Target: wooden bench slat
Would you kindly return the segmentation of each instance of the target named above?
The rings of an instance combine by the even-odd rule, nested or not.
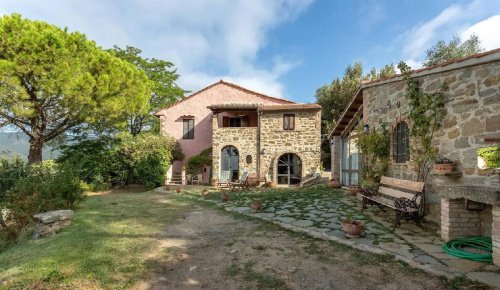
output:
[[[394,201],[389,199],[378,196],[365,196],[363,197],[374,201],[383,205],[394,209],[395,208],[394,203]]]
[[[383,176],[380,183],[384,185],[387,185],[400,188],[418,192],[422,192],[424,188],[424,183],[420,182],[405,180],[399,179]]]
[[[381,186],[379,188],[379,192],[382,194],[390,196],[395,198],[399,198],[403,197],[411,200],[413,199],[415,195],[410,193],[405,192]],[[416,201],[418,205],[420,202],[420,197],[417,197]]]

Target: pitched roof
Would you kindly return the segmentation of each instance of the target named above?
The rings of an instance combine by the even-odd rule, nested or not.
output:
[[[209,109],[214,110],[230,110],[249,109],[256,109],[261,105],[257,103],[223,103],[221,104],[214,104],[206,107]]]
[[[418,76],[430,74],[434,73],[433,70],[437,70],[439,68],[443,68],[447,67],[450,70],[460,68],[467,65],[466,61],[469,61],[471,65],[477,64],[478,61],[483,63],[483,60],[477,60],[475,59],[485,58],[489,56],[492,60],[498,60],[499,58],[494,56],[494,54],[500,53],[500,48],[475,54],[465,57],[453,59],[446,62],[440,63],[432,66],[426,67],[421,68],[410,71],[412,75],[418,74]],[[387,82],[388,81],[394,80],[394,81],[398,80],[403,76],[400,74],[396,74],[389,77],[384,78],[367,82],[363,82],[361,86],[363,88]],[[455,64],[455,66],[451,66]]]
[[[437,73],[459,69],[466,67],[482,64],[495,61],[500,61],[500,48],[476,54],[461,58],[454,59],[440,64],[410,71],[410,75],[413,77],[420,77]],[[335,124],[329,133],[329,137],[341,134],[348,126],[351,120],[356,114],[363,104],[362,94],[364,89],[374,86],[381,85],[388,83],[400,81],[402,80],[402,74],[396,74],[396,75],[378,80],[367,82],[361,84],[355,94],[337,122]]]
[[[158,116],[163,115],[160,113],[164,110],[168,109],[177,105],[203,92],[217,85],[222,84],[239,90],[247,93],[255,95],[259,97],[276,100],[284,101],[292,104],[296,102],[294,102],[283,98],[274,97],[270,96],[254,91],[226,81],[222,80],[219,80],[221,81],[212,84],[188,96],[183,99],[176,102],[162,109],[154,114],[154,115]]]
[[[322,108],[323,107],[318,104],[284,104],[280,105],[264,105],[260,106],[260,110],[263,111],[279,111],[300,110],[321,110]]]

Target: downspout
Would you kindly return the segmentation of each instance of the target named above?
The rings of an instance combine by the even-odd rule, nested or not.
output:
[[[260,141],[261,131],[260,133],[261,127],[261,116],[262,112],[257,108],[258,119],[257,130],[257,138],[256,145],[257,149],[256,156],[256,162],[257,174],[256,172],[257,180],[257,184],[261,183],[260,182],[260,163],[261,165],[260,156]]]

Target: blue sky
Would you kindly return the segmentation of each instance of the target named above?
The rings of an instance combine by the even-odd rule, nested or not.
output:
[[[179,85],[188,90],[196,91],[220,79],[224,79],[261,92],[302,102],[313,102],[315,89],[337,77],[341,77],[346,67],[356,61],[361,61],[367,71],[372,67],[380,68],[386,64],[404,60],[414,67],[418,67],[424,57],[425,51],[440,39],[449,40],[454,34],[466,38],[472,33],[476,33],[482,40],[486,49],[500,48],[500,0],[450,1],[446,0],[354,1],[302,0],[134,0],[123,1],[97,0],[78,1],[0,0],[0,14],[20,13],[26,18],[43,20],[64,27],[82,32],[103,47],[132,45],[142,49],[145,56],[160,58],[174,62],[180,75]]]

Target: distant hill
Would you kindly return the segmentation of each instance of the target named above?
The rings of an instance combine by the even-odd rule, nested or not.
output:
[[[0,156],[13,156],[18,155],[25,160],[27,160],[29,149],[29,139],[25,133],[20,133],[0,132]],[[49,146],[44,146],[43,155],[43,159],[46,160],[53,159],[58,157],[60,153],[56,150],[57,151],[51,151],[54,149]]]

